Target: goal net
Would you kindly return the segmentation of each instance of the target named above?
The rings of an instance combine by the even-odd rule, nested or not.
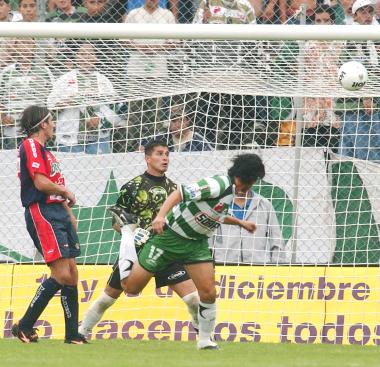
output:
[[[46,105],[53,112],[56,123],[55,139],[47,143],[60,162],[68,186],[76,195],[78,204],[74,207],[81,246],[79,274],[80,308],[81,317],[105,286],[118,253],[120,237],[113,229],[107,208],[116,202],[121,185],[146,170],[143,148],[152,138],[168,142],[171,153],[168,176],[178,184],[190,183],[205,177],[227,172],[233,157],[243,152],[254,152],[262,157],[266,168],[266,177],[255,185],[242,210],[231,208],[231,213],[257,222],[257,232],[251,234],[223,224],[209,242],[215,258],[218,289],[218,314],[215,335],[216,340],[316,343],[380,344],[378,268],[380,256],[380,68],[380,49],[377,41],[361,41],[352,28],[345,41],[341,34],[334,39],[334,26],[328,39],[322,40],[317,31],[308,39],[300,30],[296,39],[293,27],[276,28],[263,26],[268,33],[260,38],[239,27],[231,27],[228,37],[203,34],[198,38],[185,32],[194,26],[171,28],[168,38],[160,37],[160,25],[147,31],[138,35],[122,33],[109,39],[100,38],[95,27],[74,35],[61,29],[59,34],[31,33],[34,37],[7,36],[0,39],[0,104],[1,108],[0,167],[1,176],[0,197],[1,216],[0,223],[0,319],[3,337],[9,337],[11,324],[21,317],[37,287],[49,273],[27,232],[19,195],[20,187],[17,176],[17,147],[24,138],[19,129],[20,116],[24,108],[32,104]],[[103,339],[115,338],[195,340],[183,302],[168,288],[156,289],[152,283],[139,297],[123,296],[93,330],[92,338]],[[360,91],[350,92],[338,85],[337,71],[343,62],[360,60],[368,70],[368,82]],[[64,329],[58,297],[37,322],[43,337],[62,338]],[[210,26],[210,30],[222,31],[221,27]],[[103,29],[112,30],[111,25],[103,25]]]

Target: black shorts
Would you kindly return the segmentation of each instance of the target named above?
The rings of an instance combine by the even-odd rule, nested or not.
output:
[[[74,258],[80,255],[80,248],[78,236],[71,222],[69,214],[63,205],[59,203],[46,204],[38,203],[34,203],[25,209],[25,217],[27,228],[36,248],[42,255],[47,264],[61,258]]]
[[[154,274],[156,284],[156,288],[160,288],[168,285],[172,285],[177,284],[190,279],[182,263],[172,263],[169,267],[162,271]],[[115,289],[122,290],[120,279],[119,264],[118,266],[118,259],[114,264],[112,268],[112,272],[108,280],[107,284]]]

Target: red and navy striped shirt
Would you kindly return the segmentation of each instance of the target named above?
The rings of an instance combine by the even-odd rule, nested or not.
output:
[[[29,138],[24,140],[19,149],[19,176],[21,183],[21,199],[23,207],[28,207],[33,203],[37,202],[42,203],[52,203],[63,202],[66,200],[62,196],[56,195],[48,195],[38,190],[34,184],[35,175],[36,173],[45,175],[51,182],[64,186],[66,184],[60,168],[59,163],[51,152],[49,151],[36,140],[32,138]]]

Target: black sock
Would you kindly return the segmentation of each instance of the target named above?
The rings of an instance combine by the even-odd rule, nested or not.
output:
[[[65,338],[70,340],[76,338],[78,335],[78,314],[79,310],[78,299],[78,291],[77,286],[64,286],[61,290],[61,303],[64,311],[65,323]]]
[[[52,278],[48,278],[40,285],[25,314],[22,318],[19,323],[20,328],[25,330],[29,330],[33,328],[33,326],[48,304],[51,299],[58,290],[62,287],[57,281]]]

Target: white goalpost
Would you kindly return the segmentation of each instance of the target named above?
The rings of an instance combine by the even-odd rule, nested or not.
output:
[[[5,37],[37,37],[42,38],[59,37],[117,39],[171,39],[236,40],[330,40],[378,40],[379,37],[374,27],[370,25],[363,25],[354,28],[349,25],[336,25],[332,26],[320,25],[314,25],[310,27],[306,25],[262,25],[252,28],[252,25],[240,25],[236,24],[231,28],[222,24],[142,24],[102,23],[98,24],[88,23],[71,23],[69,27],[61,23],[53,23],[49,24],[43,23],[29,23],[9,23],[0,25],[0,34]]]
[[[143,147],[151,139],[165,140],[171,149],[168,177],[180,184],[226,172],[232,158],[242,152],[254,152],[262,156],[266,169],[266,177],[256,185],[244,211],[259,226],[253,236],[223,225],[209,243],[215,259],[219,303],[215,339],[231,341],[317,343],[379,345],[380,325],[378,270],[380,259],[380,35],[376,26],[202,25],[15,23],[0,23],[0,170],[1,174],[0,197],[0,320],[2,337],[10,337],[10,325],[20,317],[37,286],[48,272],[26,231],[17,175],[17,147],[23,137],[18,128],[21,111],[30,104],[45,104],[53,113],[57,124],[55,139],[48,144],[59,160],[68,185],[77,197],[76,214],[82,254],[79,259],[80,317],[105,286],[118,252],[120,237],[113,229],[107,208],[115,203],[122,184],[145,171]],[[196,336],[189,324],[183,304],[167,289],[155,289],[153,281],[139,297],[123,297],[94,328],[92,338],[195,340]],[[346,91],[338,82],[337,71],[343,63],[352,60],[363,62],[369,74],[368,83],[359,91]],[[58,299],[44,311],[38,325],[45,337],[62,338],[64,328]]]

